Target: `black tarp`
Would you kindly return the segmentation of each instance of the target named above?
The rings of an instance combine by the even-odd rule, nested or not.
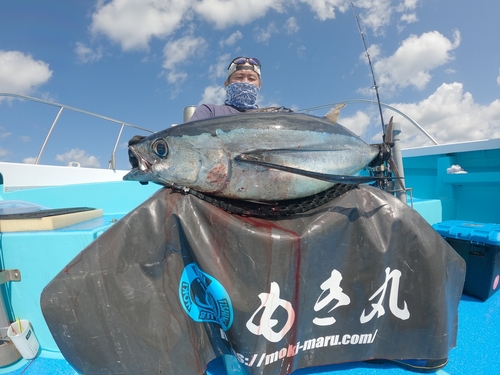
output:
[[[110,228],[66,266],[43,291],[41,305],[47,323],[63,355],[76,370],[84,374],[202,374],[212,359],[225,354],[232,374],[287,374],[298,368],[379,358],[392,359],[411,358],[444,359],[456,342],[458,307],[465,275],[465,263],[418,213],[389,194],[368,186],[360,186],[313,210],[284,219],[264,219],[230,214],[195,197],[162,189]]]

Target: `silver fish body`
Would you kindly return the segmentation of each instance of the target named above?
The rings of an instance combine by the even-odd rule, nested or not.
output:
[[[137,165],[125,176],[124,180],[150,181],[167,186],[185,187],[204,193],[229,198],[246,200],[267,201],[293,199],[309,196],[328,189],[335,183],[276,168],[281,167],[327,175],[350,176],[367,166],[378,154],[378,149],[366,143],[343,126],[318,117],[297,113],[245,113],[190,122],[158,132],[129,147],[131,155],[137,159]]]

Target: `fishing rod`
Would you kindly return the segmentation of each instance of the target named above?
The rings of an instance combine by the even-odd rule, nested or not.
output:
[[[350,1],[351,7],[353,11],[358,27],[364,46],[370,69],[373,81],[373,88],[375,89],[379,111],[381,121],[382,125],[382,131],[384,135],[384,142],[385,140],[385,125],[383,117],[381,102],[378,90],[378,86],[376,82],[375,76],[371,60],[364,35],[357,13],[356,13],[354,5],[352,1]]]
[[[372,63],[367,45],[361,25],[352,0],[350,2],[364,46],[373,81],[373,88],[375,89],[378,107],[381,121],[383,138],[383,142],[390,144],[391,149],[396,147],[393,141],[392,116],[386,129],[383,117],[382,104],[380,98]],[[383,164],[379,167],[371,169],[375,175],[389,176],[393,173],[396,178],[396,182],[399,186],[399,189],[391,191],[396,194],[402,201],[406,203],[406,190],[404,182],[404,176],[400,173],[403,171],[401,159],[399,167],[391,154],[389,159],[383,162]],[[384,182],[380,181],[378,184],[380,189],[388,191],[388,179]],[[398,153],[400,156],[399,145],[398,147]],[[393,186],[394,182],[390,184]]]

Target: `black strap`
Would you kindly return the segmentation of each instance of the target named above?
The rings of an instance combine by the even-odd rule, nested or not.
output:
[[[188,188],[176,187],[172,188],[174,191],[192,195],[213,205],[229,213],[243,216],[269,218],[281,218],[303,213],[323,205],[348,191],[357,187],[357,185],[347,184],[335,184],[333,187],[317,194],[302,198],[290,200],[277,201],[266,203],[261,203],[250,201],[221,198],[205,194],[199,192]]]

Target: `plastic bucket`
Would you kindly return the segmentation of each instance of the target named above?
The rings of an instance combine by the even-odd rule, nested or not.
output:
[[[39,343],[34,333],[29,321],[22,319],[11,324],[8,329],[7,332],[8,337],[11,339],[17,349],[24,359],[31,359],[35,358],[39,350]]]

